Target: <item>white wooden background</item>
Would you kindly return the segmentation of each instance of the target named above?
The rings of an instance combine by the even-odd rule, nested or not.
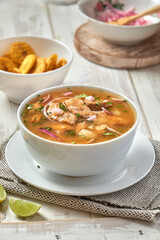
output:
[[[160,140],[160,65],[133,71],[111,69],[102,67],[88,61],[79,55],[74,46],[74,33],[77,28],[86,21],[80,14],[76,4],[66,6],[62,5],[42,4],[40,0],[0,0],[0,38],[18,35],[37,35],[61,40],[71,48],[74,54],[74,59],[71,69],[63,84],[89,84],[107,87],[120,92],[131,98],[139,107],[141,114],[141,118],[139,126],[139,130],[147,137]],[[11,211],[8,206],[8,200],[11,195],[9,194],[7,200],[0,205],[0,240],[17,239],[28,239],[28,235],[31,239],[72,239],[76,240],[81,239],[102,239],[106,240],[125,239],[160,240],[160,218],[154,223],[149,223],[140,221],[117,218],[101,218],[102,216],[74,210],[50,204],[42,203],[42,207],[39,213],[32,217],[27,219],[17,218]],[[0,91],[0,97],[5,103],[0,109],[0,142],[2,142],[7,136],[13,132],[17,124],[16,115],[17,106],[9,102],[4,94]]]

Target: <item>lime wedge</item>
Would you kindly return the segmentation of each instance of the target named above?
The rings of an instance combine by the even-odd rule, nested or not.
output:
[[[6,192],[0,183],[0,203],[4,201],[5,200],[7,196]]]
[[[17,215],[21,217],[28,217],[33,215],[36,214],[41,207],[41,205],[31,202],[20,200],[21,199],[10,198],[9,203],[11,210]]]

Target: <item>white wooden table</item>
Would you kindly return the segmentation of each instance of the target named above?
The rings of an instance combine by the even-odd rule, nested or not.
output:
[[[120,92],[131,98],[139,107],[141,114],[141,118],[139,126],[139,130],[147,137],[160,140],[160,65],[155,66],[139,70],[131,70],[133,71],[111,69],[102,67],[88,61],[79,55],[74,46],[74,33],[77,28],[86,21],[79,13],[76,4],[70,5],[52,5],[40,3],[40,0],[29,0],[25,1],[17,0],[12,1],[6,0],[0,0],[0,37],[7,37],[15,35],[38,35],[51,38],[56,38],[67,44],[72,50],[74,54],[74,60],[71,69],[63,84],[89,84],[107,87]],[[123,239],[135,239],[156,240],[160,239],[160,218],[154,223],[118,218],[102,218],[102,216],[74,210],[52,204],[42,203],[42,207],[39,213],[28,219],[17,218],[11,211],[8,206],[8,202],[6,200],[0,207],[0,240],[10,239],[14,240],[27,239],[43,239],[102,239],[106,240]],[[6,102],[5,106],[0,106],[0,143],[15,129],[17,123],[16,116],[16,111],[18,107],[9,102],[4,94],[0,91],[0,98],[4,98]],[[3,110],[10,116],[5,120]],[[8,198],[12,195],[8,194]]]

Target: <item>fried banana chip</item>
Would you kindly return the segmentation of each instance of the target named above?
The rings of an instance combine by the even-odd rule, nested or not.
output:
[[[11,59],[11,55],[10,52],[7,52],[3,54],[2,57],[4,57],[10,59]]]
[[[13,60],[15,62],[19,64],[21,64],[27,55],[33,54],[35,55],[34,51],[30,45],[25,42],[17,42],[13,43],[13,44],[10,49],[11,57]]]
[[[19,70],[21,70],[19,71],[23,74],[29,73],[30,70],[33,66],[36,60],[36,56],[33,54],[29,54],[31,55],[27,55],[20,66]]]
[[[67,62],[65,58],[61,58],[58,62],[56,66],[56,68],[59,68],[65,65]]]
[[[56,69],[57,59],[58,61],[58,55],[56,54],[52,54],[46,61],[46,71],[48,71]]]
[[[8,71],[9,72],[13,72],[13,70],[15,67],[15,66],[11,59],[9,59],[4,57],[0,57],[0,70]]]
[[[39,73],[41,73],[45,71],[46,65],[44,58],[40,57],[37,57],[36,61],[31,70],[30,73],[34,74]]]
[[[15,67],[13,70],[14,73],[19,73],[20,74],[21,73],[19,69],[20,68]]]

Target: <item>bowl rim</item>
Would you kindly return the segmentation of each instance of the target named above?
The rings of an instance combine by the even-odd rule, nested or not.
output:
[[[41,73],[29,74],[21,74],[17,73],[9,72],[2,70],[0,70],[0,74],[2,72],[4,74],[12,75],[17,76],[30,77],[32,76],[33,77],[49,75],[53,73],[53,72],[57,72],[63,69],[68,67],[68,65],[70,65],[72,63],[73,59],[73,53],[70,47],[61,41],[58,41],[60,40],[44,37],[32,35],[16,35],[18,36],[9,37],[5,37],[0,39],[0,43],[2,41],[15,39],[22,38],[31,38],[38,39],[49,40],[58,44],[64,47],[65,48],[66,48],[70,55],[70,58],[68,62],[63,66],[57,69],[46,72]]]
[[[90,1],[88,0],[79,0],[78,3],[78,9],[82,15],[86,17],[87,19],[91,21],[99,24],[103,26],[109,26],[114,28],[133,29],[145,28],[149,27],[148,28],[153,26],[158,25],[160,24],[160,19],[158,22],[149,24],[141,25],[119,25],[111,24],[106,22],[100,21],[87,15],[82,9],[82,6],[81,5],[85,2]]]
[[[29,134],[33,137],[37,138],[37,139],[42,141],[47,142],[50,144],[52,144],[70,147],[92,147],[97,145],[112,144],[112,142],[118,142],[120,138],[121,139],[124,138],[127,136],[137,128],[139,121],[140,116],[138,107],[134,104],[132,100],[124,95],[119,93],[119,92],[112,90],[108,88],[105,88],[94,85],[89,85],[75,84],[73,85],[66,85],[56,86],[44,89],[36,92],[25,98],[18,108],[17,115],[18,122],[20,126],[21,127]],[[133,125],[128,131],[114,139],[109,140],[92,144],[74,144],[58,142],[53,141],[40,137],[37,135],[31,132],[23,123],[21,118],[21,114],[26,104],[33,99],[38,95],[47,92],[58,89],[67,88],[72,88],[75,87],[81,87],[94,88],[92,89],[107,91],[114,94],[118,96],[126,99],[129,103],[133,109],[133,110],[135,113],[135,117],[136,119]]]

